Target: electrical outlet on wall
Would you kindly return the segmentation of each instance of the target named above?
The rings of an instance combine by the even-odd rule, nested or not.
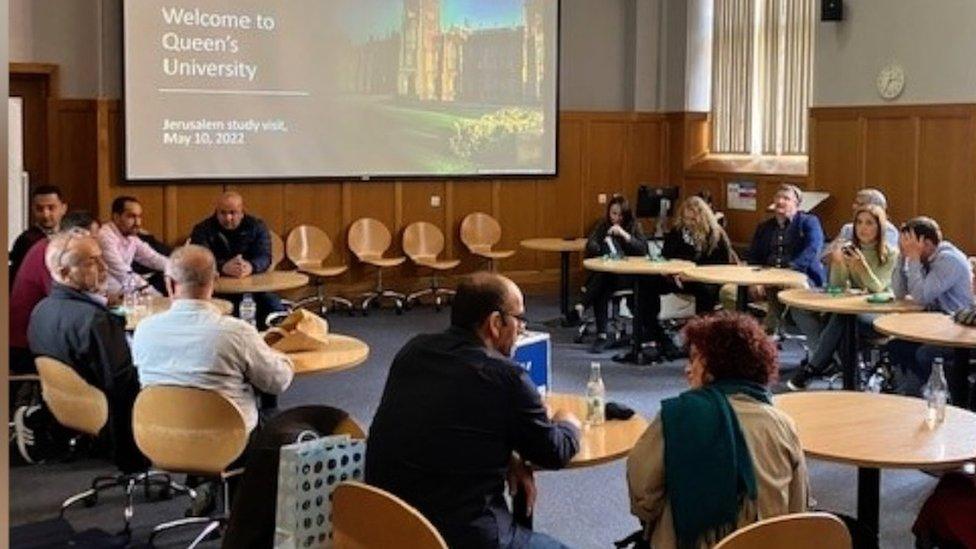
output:
[[[440,207],[441,205],[441,197],[438,195],[431,195],[430,200],[430,206],[436,208]]]
[[[607,203],[607,194],[605,193],[599,193],[597,197],[598,203],[602,205]]]

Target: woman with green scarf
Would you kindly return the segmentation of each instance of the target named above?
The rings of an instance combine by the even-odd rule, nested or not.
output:
[[[772,405],[768,385],[776,379],[778,368],[776,349],[755,319],[739,313],[722,313],[693,320],[684,330],[691,356],[685,371],[691,389],[674,398],[663,400],[661,411],[632,450],[626,465],[632,513],[643,522],[645,535],[654,549],[711,547],[734,530],[761,519],[807,510],[808,479],[805,462],[793,420]]]

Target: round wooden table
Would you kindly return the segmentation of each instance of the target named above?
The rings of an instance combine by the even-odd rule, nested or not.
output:
[[[238,294],[264,292],[274,292],[302,287],[309,283],[309,277],[302,273],[291,271],[270,271],[241,278],[237,278],[222,276],[216,281],[215,293],[224,294]]]
[[[748,303],[748,286],[806,287],[808,283],[806,274],[787,269],[748,265],[703,265],[682,273],[682,278],[699,282],[715,284],[733,284],[737,286],[737,295],[736,306],[739,311],[745,311]]]
[[[679,260],[654,260],[641,256],[636,256],[617,259],[601,258],[591,258],[584,260],[583,264],[586,269],[598,272],[605,272],[623,275],[635,275],[633,283],[633,308],[634,316],[631,352],[616,356],[612,359],[619,362],[630,362],[641,365],[650,363],[653,359],[647,357],[642,351],[642,328],[640,318],[639,280],[635,276],[646,275],[660,275],[671,276],[680,274],[694,268],[695,264],[689,261]]]
[[[531,250],[547,252],[560,252],[560,311],[565,321],[569,307],[569,257],[571,253],[582,252],[585,248],[587,239],[583,238],[566,239],[558,238],[533,238],[520,241],[520,246]]]
[[[839,314],[844,322],[846,333],[844,340],[838,349],[843,370],[843,385],[846,390],[857,390],[856,368],[857,346],[857,314],[884,314],[901,312],[918,311],[924,309],[921,305],[909,299],[897,299],[884,303],[874,303],[868,300],[870,294],[864,293],[856,294],[852,293],[832,294],[819,290],[794,288],[780,291],[777,298],[783,303],[796,308],[817,312]]]
[[[140,322],[152,315],[166,311],[171,307],[172,302],[171,298],[164,296],[152,296],[147,307],[147,313],[140,318],[135,318],[128,314],[126,316],[126,331],[134,331]],[[227,300],[216,298],[211,298],[210,303],[216,306],[223,315],[230,315],[233,311],[233,304]]]
[[[874,326],[877,331],[901,339],[918,343],[953,348],[955,354],[954,365],[969,365],[972,349],[976,348],[976,328],[962,325],[954,322],[951,316],[938,312],[914,312],[883,316],[875,320]],[[969,367],[953,367],[946,372],[950,395],[954,403],[976,409],[976,395],[970,394],[968,381]]]
[[[812,458],[858,466],[857,518],[877,535],[879,523],[880,468],[927,469],[941,469],[956,468],[976,458],[976,414],[953,406],[947,406],[945,422],[931,429],[925,422],[927,403],[921,399],[894,395],[840,391],[821,391],[780,395],[774,398],[775,405],[794,419],[804,452]]]
[[[327,348],[321,350],[287,353],[288,357],[292,359],[294,372],[298,375],[317,373],[334,373],[353,368],[365,362],[369,355],[370,349],[366,343],[354,337],[337,334],[328,334],[326,338],[328,342]]]
[[[567,468],[579,468],[600,465],[626,456],[634,446],[648,426],[648,421],[636,412],[629,420],[608,420],[602,425],[584,425],[579,452],[572,459]],[[575,414],[581,421],[585,421],[587,408],[585,398],[581,395],[557,393],[549,393],[544,400],[554,412],[561,409]]]

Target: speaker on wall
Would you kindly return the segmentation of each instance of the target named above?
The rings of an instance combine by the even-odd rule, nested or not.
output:
[[[839,21],[843,20],[843,0],[821,0],[821,21]]]

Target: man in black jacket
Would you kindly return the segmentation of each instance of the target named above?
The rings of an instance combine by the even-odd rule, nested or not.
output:
[[[531,507],[535,491],[530,471],[521,460],[553,470],[565,466],[579,449],[580,422],[573,414],[558,410],[550,420],[538,393],[523,369],[511,360],[517,336],[525,326],[522,294],[512,281],[496,274],[478,273],[460,283],[452,306],[451,327],[443,333],[416,336],[394,358],[379,408],[369,431],[366,461],[366,481],[400,496],[414,506],[438,528],[450,547],[478,548],[517,547],[563,547],[557,540],[516,524],[503,496],[507,468],[510,491],[523,490]]]
[[[267,271],[271,263],[271,241],[269,232],[263,221],[245,213],[243,198],[239,193],[228,191],[221,195],[216,204],[214,215],[199,223],[193,229],[191,235],[191,243],[209,248],[215,256],[219,273],[223,276],[242,278]],[[252,294],[257,306],[257,327],[262,330],[266,328],[265,321],[268,314],[284,310],[281,300],[276,294],[268,292],[258,292]],[[237,316],[242,295],[220,295],[234,304],[234,311]]]
[[[34,189],[31,194],[31,213],[33,224],[16,239],[10,251],[9,258],[10,264],[9,279],[11,288],[17,271],[30,248],[37,242],[53,234],[59,230],[60,221],[67,211],[67,203],[64,202],[60,189],[52,185],[43,185]]]
[[[31,315],[28,332],[31,351],[36,355],[54,358],[74,368],[82,378],[105,393],[109,404],[108,426],[117,465],[123,472],[130,473],[146,469],[148,463],[136,446],[132,432],[132,407],[140,387],[125,335],[125,318],[109,311],[106,298],[99,292],[106,281],[107,272],[97,240],[86,231],[58,233],[50,242],[46,251],[45,260],[54,281],[51,293],[38,304]]]

